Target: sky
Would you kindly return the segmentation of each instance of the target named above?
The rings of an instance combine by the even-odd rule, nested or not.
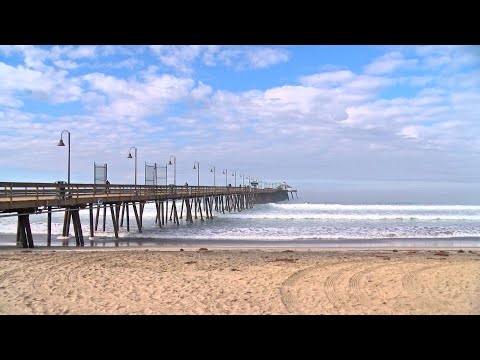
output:
[[[67,147],[56,147],[63,129],[71,132],[71,182],[76,183],[93,183],[93,163],[108,163],[108,179],[113,184],[134,182],[134,159],[127,159],[130,147],[138,148],[138,184],[144,184],[144,163],[166,165],[171,155],[176,157],[177,184],[197,185],[197,171],[192,169],[195,161],[200,162],[200,185],[213,185],[212,165],[216,170],[216,184],[225,184],[224,168],[228,170],[228,183],[235,184],[234,170],[237,174],[237,184],[243,183],[240,174],[270,182],[285,181],[309,198],[333,202],[415,202],[480,203],[480,46],[221,46],[217,45],[147,46],[24,46],[0,45],[0,181],[50,182],[67,179]],[[169,183],[173,183],[173,166],[168,166]]]

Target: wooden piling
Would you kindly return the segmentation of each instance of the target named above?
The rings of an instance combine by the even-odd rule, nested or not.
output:
[[[155,201],[156,213],[156,223],[157,221],[160,228],[162,227],[160,215],[160,205],[158,201]]]
[[[51,233],[52,215],[52,207],[48,207],[47,210],[48,211],[47,216],[47,246],[51,246]]]
[[[197,213],[198,203],[197,198],[194,199],[195,205],[195,219],[197,219]]]
[[[17,218],[17,229],[16,246],[19,247],[23,247],[23,248],[27,246],[26,243],[26,238],[24,234],[24,232],[22,216],[19,211]]]
[[[98,204],[97,207],[95,222],[95,231],[98,231],[99,213],[100,215],[100,207]]]
[[[76,246],[80,246],[80,239],[78,227],[77,218],[77,212],[76,210],[72,210],[71,212],[72,216],[72,220],[74,231],[75,238],[76,242]]]
[[[173,203],[174,213],[174,224],[175,222],[178,226],[179,225],[178,212],[177,214],[176,203],[174,199]]]
[[[105,233],[106,227],[106,204],[104,204],[103,211],[104,209],[103,214],[103,230]]]
[[[93,223],[94,225],[93,214],[93,203],[90,203],[89,206],[89,211],[90,229],[90,237],[94,237],[94,230]]]
[[[115,238],[118,238],[118,229],[116,221],[116,217],[114,213],[113,204],[110,204],[110,209],[112,220],[115,236]]]
[[[120,219],[120,212],[121,204],[116,203],[114,206],[115,206],[116,223],[117,226],[117,230],[119,233],[120,229],[119,223]]]
[[[201,221],[205,221],[204,220],[202,212],[201,204],[201,200],[200,198],[197,202],[198,204],[199,214],[200,212]]]
[[[164,207],[164,203],[162,200],[161,205],[161,209],[160,207],[161,214],[161,218],[162,224],[164,227],[165,223],[165,219],[164,212],[165,214]]]
[[[164,224],[168,222],[168,200],[166,200],[165,203],[164,221]]]
[[[138,230],[141,234],[142,232],[142,228],[139,218],[135,203],[135,202],[132,203],[134,211],[137,224]]]
[[[25,214],[24,216],[23,214],[23,220],[26,233],[28,248],[34,248],[33,236],[32,235],[29,218],[29,214]]]
[[[129,214],[129,205],[127,201],[126,206],[126,215],[127,229],[128,233],[130,231],[130,227]]]
[[[80,218],[79,211],[77,211],[77,221],[79,234],[80,240],[80,245],[83,246],[84,246],[84,241],[83,232],[81,224],[81,220]]]
[[[191,204],[190,199],[187,199],[186,202],[186,213],[187,211],[186,220],[189,221],[191,222],[189,223],[193,223],[192,214]]]
[[[212,199],[213,198],[209,199],[210,213],[211,219],[213,219],[213,201],[211,201]]]
[[[63,237],[67,236],[66,235],[67,217],[68,215],[67,209],[65,209],[63,225],[62,234]]]
[[[172,204],[169,218],[169,221],[172,221],[172,218],[175,205],[175,200],[172,200]]]
[[[123,227],[124,218],[125,208],[125,202],[123,202],[122,205],[122,210],[121,214],[120,227]]]
[[[140,224],[143,229],[143,214],[144,210],[145,202],[141,202],[140,200],[139,204],[140,212]]]

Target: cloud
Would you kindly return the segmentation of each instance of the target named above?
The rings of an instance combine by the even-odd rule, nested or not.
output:
[[[95,57],[97,53],[97,46],[85,45],[81,46],[79,46],[70,50],[67,52],[67,56],[72,59],[76,59],[91,58]]]
[[[246,56],[251,67],[256,69],[265,68],[279,63],[288,61],[289,57],[288,53],[284,49],[264,48],[260,48],[258,49],[251,49],[247,51]]]
[[[365,72],[368,74],[388,74],[400,69],[405,69],[414,68],[418,61],[417,59],[406,59],[402,53],[398,52],[390,52],[376,59],[371,63],[365,67]]]
[[[96,109],[95,113],[104,118],[115,119],[118,121],[124,119],[131,119],[137,121],[151,115],[161,114],[169,104],[184,100],[190,96],[192,91],[196,91],[193,96],[201,96],[203,92],[207,91],[204,86],[196,89],[194,87],[194,81],[187,78],[180,78],[169,75],[154,76],[156,75],[146,75],[145,81],[141,82],[133,79],[129,80],[122,79],[100,73],[92,73],[82,76],[88,82],[90,90],[99,94],[103,94],[107,100],[104,106],[100,106]]]
[[[289,60],[289,53],[285,50],[281,48],[277,48],[256,46],[228,46],[206,45],[187,45],[177,46],[153,45],[149,47],[163,65],[173,68],[184,73],[192,73],[195,62],[199,61],[208,66],[216,66],[220,64],[240,70],[253,69],[262,69]]]
[[[79,99],[82,93],[82,89],[76,79],[71,79],[67,77],[67,72],[63,71],[57,71],[47,67],[43,71],[30,69],[21,65],[15,67],[2,62],[0,62],[0,77],[3,81],[0,81],[0,95],[5,98],[10,98],[15,95],[26,96],[55,104],[75,101]],[[15,106],[19,106],[24,103],[17,99],[17,101],[9,104]]]
[[[66,60],[57,60],[53,62],[56,66],[65,69],[74,69],[79,67],[80,66],[76,63],[72,61]]]

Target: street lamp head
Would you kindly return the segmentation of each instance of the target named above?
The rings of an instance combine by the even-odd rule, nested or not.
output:
[[[57,145],[58,146],[65,146],[65,145],[62,139],[61,138]]]
[[[132,158],[132,156],[130,152],[129,155],[128,154],[127,158]]]
[[[210,172],[213,172],[213,168],[211,168]]]
[[[196,167],[195,164],[193,168],[195,171]]]
[[[168,164],[168,165],[172,165],[171,159]]]

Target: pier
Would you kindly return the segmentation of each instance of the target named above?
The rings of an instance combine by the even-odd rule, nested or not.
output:
[[[160,229],[170,221],[179,226],[182,219],[193,224],[193,219],[213,219],[213,213],[238,212],[250,209],[256,204],[287,200],[296,193],[295,189],[272,188],[260,189],[252,187],[210,186],[179,186],[92,184],[23,183],[17,182],[0,182],[0,215],[18,216],[16,247],[34,248],[34,241],[30,226],[29,214],[47,214],[47,246],[51,245],[51,235],[52,212],[64,212],[63,230],[62,235],[68,238],[72,224],[77,246],[84,246],[84,237],[79,214],[81,210],[89,211],[90,239],[94,238],[99,226],[99,220],[102,219],[101,227],[105,232],[106,220],[110,217],[116,238],[118,238],[119,229],[126,224],[126,230],[130,231],[130,214],[134,215],[137,231],[141,233],[143,226],[143,211],[146,203],[154,203],[156,210],[156,224]]]

